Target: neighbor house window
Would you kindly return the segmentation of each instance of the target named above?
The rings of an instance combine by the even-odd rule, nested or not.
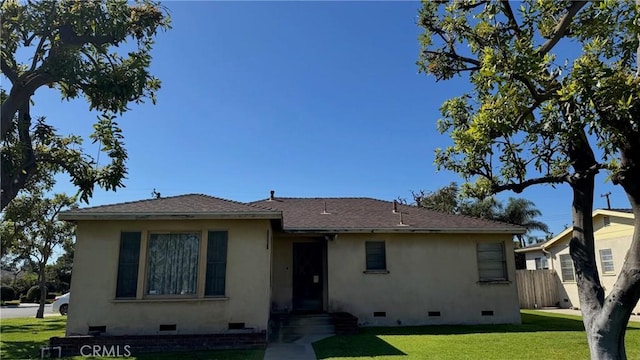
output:
[[[116,298],[136,298],[137,288],[140,249],[141,235],[140,232],[122,232],[120,242],[118,265],[118,270],[116,290]]]
[[[147,295],[195,295],[197,286],[198,257],[200,242],[200,233],[174,233],[150,234],[147,257]]]
[[[539,257],[535,258],[535,264],[536,270],[543,269],[548,269],[548,260],[545,255],[545,257]]]
[[[386,270],[386,258],[385,241],[368,241],[365,243],[366,249],[366,270]]]
[[[602,269],[602,272],[606,274],[609,273],[614,273],[614,266],[612,253],[611,249],[600,249],[599,251]]]
[[[568,254],[564,254],[559,256],[561,267],[561,271],[562,281],[575,281],[575,276],[574,271],[573,262],[570,255]]]
[[[497,243],[478,243],[477,248],[478,269],[479,273],[479,279],[481,282],[486,281],[488,282],[493,281],[503,281],[508,279],[507,274],[507,270],[504,246],[503,242]]]
[[[206,275],[205,296],[225,296],[226,261],[227,253],[227,241],[228,235],[226,231],[211,231],[208,233],[207,252],[207,264]]]

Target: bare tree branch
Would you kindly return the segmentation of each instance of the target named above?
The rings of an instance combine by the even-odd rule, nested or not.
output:
[[[518,38],[521,32],[520,26],[518,24],[508,0],[502,0],[501,3],[503,7],[504,11],[505,14],[509,21],[509,23],[514,31],[516,35]]]
[[[556,26],[553,36],[544,43],[537,51],[540,56],[544,56],[546,54],[558,43],[561,38],[565,36],[567,30],[576,14],[589,2],[587,1],[573,1],[571,6],[567,9],[567,13],[565,13]]]

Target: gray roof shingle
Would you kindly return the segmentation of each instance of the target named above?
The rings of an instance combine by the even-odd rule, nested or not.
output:
[[[146,216],[150,217],[157,216],[167,216],[171,217],[184,216],[192,216],[213,217],[217,216],[230,217],[259,216],[269,218],[280,218],[279,211],[271,211],[239,202],[229,200],[201,194],[188,194],[177,196],[143,200],[77,209],[66,211],[61,214],[61,218],[65,220],[74,220],[91,217],[100,218],[125,218]]]
[[[243,203],[200,194],[189,194],[178,196],[144,200],[70,210],[62,213],[60,218],[64,220],[105,219],[169,219],[192,218],[255,218],[281,220],[284,231],[295,232],[449,232],[523,233],[525,229],[514,225],[466,216],[448,214],[408,205],[396,204],[392,202],[368,198],[274,198],[247,203]]]
[[[524,228],[509,224],[466,216],[448,214],[408,205],[396,204],[397,212],[394,212],[394,203],[370,198],[276,198],[272,200],[267,199],[250,203],[252,205],[283,211],[283,227],[285,231],[366,231],[381,230],[406,232],[419,231],[466,232],[474,231],[481,232],[498,232],[519,233],[523,232]]]

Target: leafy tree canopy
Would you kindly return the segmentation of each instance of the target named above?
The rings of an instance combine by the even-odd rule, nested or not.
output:
[[[114,120],[116,114],[126,111],[131,103],[139,103],[149,98],[155,103],[155,94],[161,82],[150,73],[151,51],[158,29],[169,29],[169,19],[165,11],[158,3],[148,0],[139,0],[132,4],[122,0],[89,1],[85,0],[60,0],[31,1],[4,0],[0,2],[1,19],[0,67],[3,75],[10,81],[11,89],[2,89],[1,129],[2,145],[2,193],[1,208],[5,208],[18,192],[29,185],[40,171],[66,171],[79,190],[81,199],[85,201],[91,196],[95,184],[111,191],[121,186],[126,173],[125,161],[127,156],[118,124]],[[59,90],[63,99],[86,98],[90,108],[103,113],[95,124],[92,140],[99,143],[112,162],[99,168],[95,161],[80,150],[81,138],[74,136],[60,136],[42,117],[33,122],[30,114],[31,98],[35,91],[44,85]],[[125,44],[128,51],[117,52],[116,48]]]
[[[418,64],[420,70],[440,80],[447,80],[457,75],[468,75],[471,85],[470,91],[444,102],[438,129],[451,137],[453,145],[436,151],[436,165],[457,172],[472,184],[467,189],[469,193],[480,196],[505,190],[519,192],[532,185],[567,183],[573,190],[572,214],[574,227],[569,249],[574,263],[584,323],[593,359],[626,359],[624,343],[625,328],[631,311],[640,297],[640,123],[640,82],[638,62],[640,23],[638,5],[633,1],[527,1],[425,1],[419,15],[419,25],[425,30],[420,39],[422,47]],[[606,294],[600,282],[596,262],[592,220],[594,177],[600,169],[608,169],[613,182],[622,186],[628,197],[635,216],[634,231],[627,256],[615,284]]]

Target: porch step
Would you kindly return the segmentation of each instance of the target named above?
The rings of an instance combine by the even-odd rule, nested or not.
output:
[[[329,315],[325,314],[316,314],[312,315],[292,315],[287,319],[282,319],[276,327],[271,337],[271,341],[278,342],[294,342],[303,337],[308,336],[318,336],[316,335],[330,336],[335,334],[335,328]]]

